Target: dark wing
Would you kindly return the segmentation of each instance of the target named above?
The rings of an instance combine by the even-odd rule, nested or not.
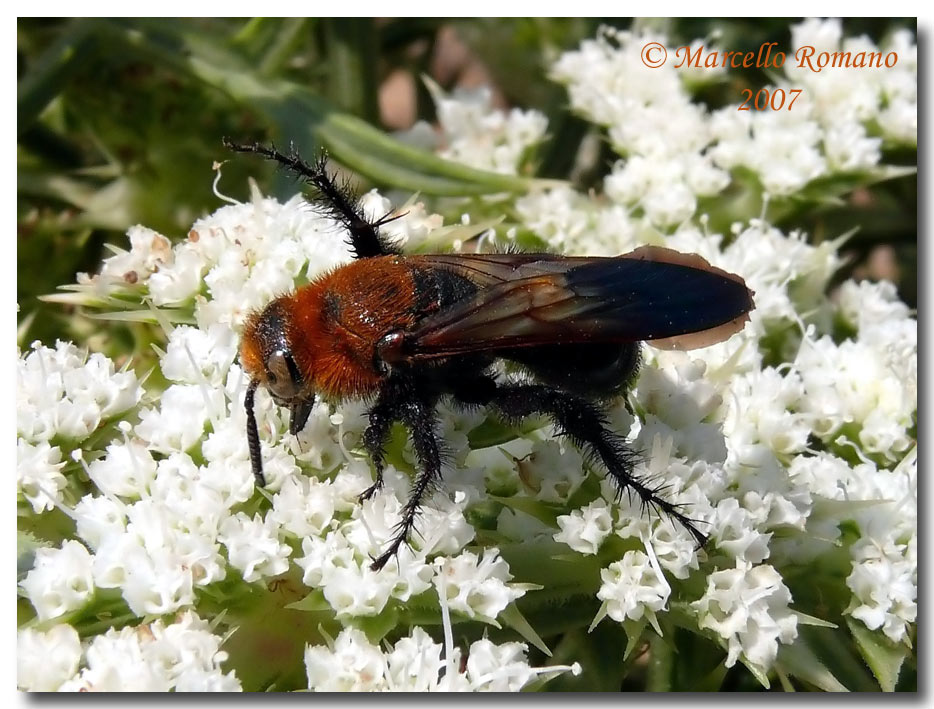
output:
[[[541,253],[507,252],[501,253],[464,254],[456,253],[407,256],[407,260],[418,266],[432,268],[438,268],[453,272],[466,278],[481,288],[491,287],[500,283],[546,272],[549,267],[561,272],[567,269],[568,257],[553,254]]]
[[[424,320],[406,336],[405,353],[414,360],[481,351],[491,351],[548,344],[628,342],[647,340],[658,346],[688,349],[720,342],[741,329],[754,305],[751,293],[741,278],[712,266],[701,257],[658,247],[644,247],[616,258],[571,258],[548,255],[514,254],[434,257],[421,257],[440,268],[474,269],[480,292]]]

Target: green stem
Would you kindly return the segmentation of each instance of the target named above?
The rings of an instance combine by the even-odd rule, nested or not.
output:
[[[650,646],[648,660],[646,690],[654,692],[667,692],[672,691],[673,650],[669,644],[656,634],[648,634]]]

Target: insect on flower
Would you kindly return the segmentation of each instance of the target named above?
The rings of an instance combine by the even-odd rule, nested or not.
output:
[[[272,302],[247,320],[239,357],[251,380],[245,397],[248,441],[256,483],[264,485],[260,445],[253,409],[256,389],[263,385],[279,405],[290,408],[289,432],[296,435],[304,427],[317,394],[330,401],[363,398],[371,402],[362,443],[375,467],[375,481],[359,498],[364,501],[379,491],[383,483],[384,443],[394,421],[407,426],[420,467],[394,536],[372,567],[380,570],[407,540],[424,497],[441,479],[442,456],[436,431],[435,404],[444,396],[463,406],[484,406],[509,423],[534,415],[550,416],[560,431],[602,464],[622,495],[624,491],[681,523],[702,546],[707,538],[689,517],[633,471],[637,457],[622,437],[608,428],[604,405],[632,387],[640,364],[640,341],[649,340],[654,346],[686,349],[718,343],[742,328],[755,304],[741,277],[714,267],[701,257],[651,245],[611,259],[523,253],[404,255],[379,232],[392,217],[369,221],[353,198],[326,173],[324,158],[313,164],[260,145],[237,145],[224,141],[229,149],[262,155],[294,171],[317,190],[323,209],[346,228],[355,260]],[[496,360],[507,360],[528,372],[526,381],[503,381],[493,373]]]

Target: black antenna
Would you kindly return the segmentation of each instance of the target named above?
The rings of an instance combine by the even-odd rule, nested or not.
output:
[[[327,158],[323,151],[314,163],[308,163],[292,148],[288,154],[282,153],[273,146],[267,147],[258,143],[238,144],[224,137],[223,145],[234,152],[253,153],[273,161],[290,170],[315,188],[321,200],[321,205],[326,213],[344,226],[349,235],[349,243],[354,252],[356,258],[369,258],[401,252],[379,233],[379,227],[400,217],[389,214],[375,221],[368,221],[347,183],[339,183],[329,176],[326,168]]]

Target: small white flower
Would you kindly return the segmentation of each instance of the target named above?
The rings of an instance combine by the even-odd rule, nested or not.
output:
[[[61,459],[61,452],[59,448],[50,446],[48,442],[42,440],[35,446],[21,438],[17,438],[17,490],[31,505],[36,514],[53,509],[55,505],[62,502],[62,492],[68,483],[61,471],[65,464]]]
[[[76,676],[61,687],[59,691],[118,691],[131,689],[135,691],[167,691],[171,688],[161,669],[146,661],[139,636],[142,631],[127,626],[118,631],[110,629],[105,633],[94,638],[86,651],[85,661],[87,666]]]
[[[882,139],[867,137],[865,128],[858,122],[838,122],[828,127],[825,132],[823,144],[829,167],[834,170],[844,172],[870,168],[879,163]]]
[[[374,616],[382,612],[389,600],[395,585],[395,580],[390,573],[382,576],[370,568],[369,560],[359,563],[338,558],[338,563],[325,565],[326,570],[321,579],[321,585],[324,597],[334,610],[338,617]]]
[[[104,495],[88,495],[84,496],[75,507],[74,513],[78,535],[96,552],[101,546],[104,540],[118,536],[125,532],[126,524],[126,515],[124,503]]]
[[[750,562],[737,561],[736,568],[717,571],[707,576],[707,588],[703,597],[690,605],[698,615],[698,627],[711,630],[726,642],[728,653],[725,665],[731,668],[742,653],[748,662],[766,671],[777,657],[778,643],[791,643],[797,636],[797,618],[788,607],[792,596],[774,567],[766,565],[753,566]]]
[[[540,238],[546,241],[550,247],[567,252],[582,250],[581,244],[592,238],[595,215],[594,204],[584,196],[567,186],[562,186],[546,191],[534,191],[517,199],[515,207],[520,219]]]
[[[288,558],[292,549],[278,539],[279,526],[270,515],[263,519],[258,513],[251,519],[241,511],[235,516],[226,518],[220,525],[218,540],[227,547],[227,554],[230,564],[242,572],[245,581],[252,582],[283,573],[288,569]]]
[[[333,648],[321,646],[307,646],[304,656],[309,689],[317,691],[373,691],[381,689],[385,684],[386,660],[379,648],[369,643],[362,631],[350,627],[341,631],[334,642]]]
[[[909,310],[906,304],[898,299],[896,286],[888,281],[873,282],[866,280],[860,281],[848,280],[841,284],[835,294],[836,303],[841,317],[862,334],[867,331],[883,327],[887,322],[909,320]]]
[[[442,688],[452,689],[456,687],[461,690],[462,676],[458,673],[452,682],[441,676],[446,667],[446,663],[442,657],[443,647],[437,643],[420,627],[414,627],[409,636],[401,637],[385,655],[386,665],[386,686],[393,691],[436,691]]]
[[[80,673],[59,688],[63,691],[240,691],[240,685],[233,672],[222,674],[219,665],[227,660],[227,653],[219,650],[221,639],[211,633],[208,623],[191,612],[186,612],[174,623],[165,626],[162,620],[136,627],[125,627],[118,631],[111,629],[92,640],[85,653],[85,667]]]
[[[149,444],[150,449],[167,454],[176,451],[183,452],[188,450],[197,443],[203,434],[205,424],[213,418],[221,416],[226,410],[226,405],[222,391],[204,386],[175,384],[169,387],[162,393],[158,408],[145,408],[140,413],[140,423],[136,426],[135,431],[141,439]]]
[[[466,673],[473,690],[496,692],[518,692],[541,672],[529,666],[526,655],[527,649],[524,644],[514,642],[497,645],[485,638],[471,644],[467,654]]]
[[[574,510],[570,515],[560,515],[557,519],[561,532],[554,534],[554,540],[568,544],[573,550],[586,554],[597,554],[602,543],[612,530],[612,517],[610,511],[603,499],[597,500],[578,510]]]
[[[104,421],[135,406],[141,397],[142,390],[133,371],[117,372],[111,360],[97,353],[88,356],[72,344],[59,341],[54,350],[34,343],[32,352],[19,359],[17,374],[17,431],[19,436],[31,442],[46,441],[56,436],[75,441],[83,440]]]
[[[127,235],[131,247],[129,251],[122,251],[111,257],[104,259],[99,274],[96,278],[104,281],[134,284],[145,279],[162,265],[171,259],[172,245],[169,239],[151,229],[140,225],[130,226]]]
[[[580,487],[586,476],[586,472],[582,456],[579,450],[571,445],[563,445],[556,440],[540,440],[533,443],[531,454],[516,463],[521,480],[535,491],[536,499],[551,502],[565,502]]]
[[[82,608],[90,599],[94,591],[94,585],[92,573],[92,557],[83,545],[73,539],[64,542],[60,548],[41,548],[36,550],[34,565],[20,584],[35,609],[39,620],[48,620]]]
[[[760,533],[756,528],[755,521],[747,510],[740,507],[736,498],[726,498],[717,504],[712,522],[711,536],[715,538],[717,547],[736,559],[758,564],[770,555],[768,544],[772,535]]]
[[[475,538],[475,529],[467,520],[464,513],[468,503],[468,496],[460,490],[451,490],[451,497],[437,495],[433,497],[431,505],[423,508],[420,512],[419,523],[420,551],[421,555],[442,554],[452,555],[460,551]]]
[[[731,383],[732,395],[727,400],[736,404],[724,427],[730,447],[741,461],[750,456],[745,451],[758,444],[764,444],[781,457],[801,452],[806,448],[810,429],[810,422],[807,416],[795,412],[800,406],[805,390],[801,377],[793,372],[783,377],[775,368],[768,367],[762,370],[746,373],[733,379]]]
[[[131,497],[139,498],[149,493],[149,486],[156,474],[156,463],[149,451],[137,441],[130,441],[126,443],[115,443],[108,446],[104,457],[91,463],[88,468],[89,477],[102,492],[110,496]]]
[[[906,431],[912,426],[917,403],[912,391],[907,389],[888,365],[881,352],[871,343],[847,340],[838,345],[826,336],[816,341],[806,340],[799,351],[797,364],[804,383],[806,394],[801,408],[812,416],[814,431],[821,438],[832,438],[845,423],[870,424],[860,434],[860,440],[865,450],[894,459],[894,454],[906,450],[911,443]]]
[[[20,690],[42,692],[56,691],[64,682],[72,677],[77,671],[82,652],[80,640],[77,631],[69,625],[57,624],[44,632],[33,629],[20,630],[17,639],[17,686]]]
[[[659,574],[646,554],[640,551],[627,551],[620,561],[614,562],[601,571],[602,584],[597,594],[597,598],[604,601],[607,615],[618,622],[622,622],[627,619],[638,620],[645,617],[655,624],[655,612],[665,609],[671,592],[671,587]]]
[[[459,89],[447,96],[436,84],[428,83],[429,87],[436,105],[438,120],[443,133],[443,142],[447,145],[439,153],[442,157],[477,168],[514,175],[525,152],[544,138],[548,119],[541,113],[534,110],[525,111],[513,108],[509,113],[493,109],[491,91],[485,87],[477,89]]]
[[[273,496],[273,508],[268,514],[280,527],[298,538],[320,535],[328,528],[334,515],[335,509],[334,490],[330,482],[321,482],[303,475],[295,475],[285,479],[280,490]]]
[[[879,549],[876,545],[862,542],[852,552],[859,560],[846,580],[846,584],[854,594],[854,600],[848,611],[854,618],[860,619],[870,630],[880,629],[894,642],[902,642],[907,638],[908,625],[916,620],[917,610],[916,563],[905,557],[902,549]]]
[[[204,330],[186,326],[177,326],[170,335],[166,349],[166,355],[161,362],[161,368],[166,378],[174,382],[186,384],[206,384],[213,387],[222,384],[237,353],[238,340],[235,334],[229,327],[219,324],[215,324]]]
[[[204,262],[190,242],[186,242],[173,249],[171,261],[161,266],[159,270],[151,274],[147,281],[153,302],[157,306],[173,305],[181,303],[195,296],[201,290]]]
[[[230,506],[247,499],[248,494],[243,495],[241,499],[230,494],[228,488],[218,489],[212,485],[213,477],[206,472],[211,468],[198,467],[186,453],[173,453],[158,462],[156,477],[150,487],[153,500],[163,509],[171,512],[163,519],[174,528],[210,537],[215,535],[221,520],[227,517]],[[231,478],[236,476],[231,471]]]
[[[100,579],[101,585],[108,579],[120,588],[121,593],[131,610],[140,617],[147,615],[162,615],[194,604],[193,572],[184,566],[182,560],[174,549],[148,549],[138,543],[134,544],[129,533],[122,540],[123,544],[102,546],[95,561],[95,580]]]
[[[507,583],[512,577],[509,572],[507,563],[500,557],[497,549],[485,549],[481,558],[469,551],[452,558],[441,559],[438,574],[434,580],[435,587],[441,589],[439,576],[444,574],[445,599],[450,609],[464,614],[471,618],[478,617],[485,620],[493,619],[512,602],[525,594],[525,588],[520,585]]]

